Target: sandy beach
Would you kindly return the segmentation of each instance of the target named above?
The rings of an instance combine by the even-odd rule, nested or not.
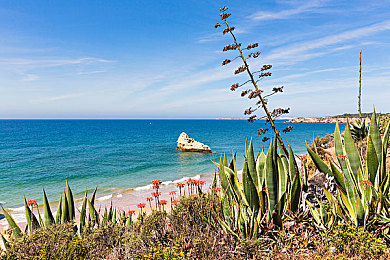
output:
[[[132,216],[135,220],[140,210],[136,205],[140,203],[145,203],[146,207],[142,209],[143,212],[150,213],[156,206],[155,201],[151,201],[152,209],[146,199],[147,197],[151,197],[151,191],[153,193],[152,184],[134,189],[121,189],[113,188],[108,191],[107,190],[102,193],[97,190],[95,205],[97,211],[102,215],[105,207],[109,208],[112,202],[112,206],[118,210],[125,211],[127,215],[128,210],[134,210],[137,212]],[[189,178],[185,178],[175,181],[163,182],[159,190],[161,193],[160,199],[166,200],[168,202],[165,206],[165,210],[169,211],[171,207],[171,195],[168,194],[172,191],[177,191],[175,196],[176,198],[180,197],[180,191],[175,185],[180,182],[185,182],[185,180]],[[26,220],[24,207],[19,207],[19,208],[8,211],[23,230],[26,225]],[[206,192],[212,184],[214,177],[214,173],[202,173],[191,178],[206,181],[206,182],[202,189]],[[75,199],[75,205],[78,210],[76,212],[76,219],[78,219],[78,214],[81,208],[83,198],[81,197]],[[0,231],[8,229],[8,224],[5,218],[0,221]],[[50,202],[50,204],[54,217],[58,206],[58,201]],[[39,211],[43,214],[42,205],[39,206]],[[185,194],[188,195],[187,185],[186,188]],[[182,195],[184,195],[184,191],[182,188]],[[89,197],[93,194],[91,193],[89,193]],[[21,197],[21,201],[23,201],[23,197]]]

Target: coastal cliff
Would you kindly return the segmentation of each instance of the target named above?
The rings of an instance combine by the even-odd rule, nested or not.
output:
[[[289,123],[336,123],[336,122],[340,123],[344,123],[351,122],[358,119],[358,117],[329,117],[309,118],[304,118],[301,117],[297,118],[293,118],[286,122]],[[367,117],[366,120],[370,121],[369,117],[368,119]]]

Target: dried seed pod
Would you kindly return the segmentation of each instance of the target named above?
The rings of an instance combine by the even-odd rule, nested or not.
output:
[[[222,62],[222,66],[223,66],[231,62],[231,60],[227,59],[226,59]]]

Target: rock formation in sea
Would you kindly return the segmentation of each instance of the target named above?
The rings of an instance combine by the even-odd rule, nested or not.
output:
[[[182,132],[179,137],[177,141],[177,149],[182,151],[201,152],[211,153],[212,152],[209,146],[194,140],[194,139],[189,137],[185,132]]]

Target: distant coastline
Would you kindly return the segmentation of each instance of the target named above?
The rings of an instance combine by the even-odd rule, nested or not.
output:
[[[313,118],[307,117],[301,117],[293,118],[286,122],[287,123],[337,123],[335,122],[341,123],[345,123],[350,122],[354,120],[359,119],[359,115],[357,114],[344,114],[340,115],[333,116],[317,117]],[[371,117],[371,113],[362,113],[362,119],[367,119],[369,123]],[[377,113],[377,116],[386,116],[390,114],[390,113]]]

